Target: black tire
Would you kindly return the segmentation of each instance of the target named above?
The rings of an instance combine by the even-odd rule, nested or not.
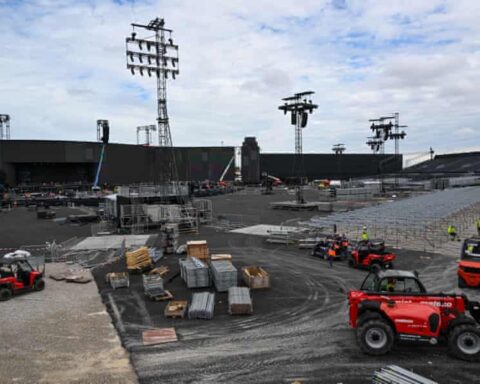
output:
[[[393,262],[389,262],[391,263],[387,263],[385,266],[386,269],[394,269],[394,265]]]
[[[458,276],[458,287],[461,288],[466,288],[467,286],[466,282],[465,281],[462,277]]]
[[[382,316],[377,312],[369,310],[365,310],[358,318],[356,324],[357,324],[357,328],[361,326],[366,322],[373,319],[377,320],[378,319],[382,320]]]
[[[394,333],[390,325],[380,318],[373,318],[367,321],[366,321],[357,328],[357,340],[363,352],[370,355],[383,355],[388,353],[392,349],[394,341]]]
[[[45,281],[42,279],[38,279],[34,282],[34,286],[33,287],[35,291],[42,291],[45,287]]]
[[[9,300],[12,296],[13,294],[11,289],[9,288],[3,287],[5,288],[0,288],[0,301],[5,301]]]
[[[353,257],[349,257],[348,260],[348,262],[347,263],[350,268],[353,268],[355,265],[355,261]]]
[[[378,263],[372,263],[369,268],[372,273],[378,273],[382,268],[380,264]]]
[[[477,362],[480,361],[480,330],[476,325],[470,324],[463,324],[453,328],[449,334],[448,341],[448,347],[453,356],[461,360]]]

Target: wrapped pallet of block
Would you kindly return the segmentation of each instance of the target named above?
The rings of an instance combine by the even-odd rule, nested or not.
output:
[[[264,289],[270,287],[270,279],[269,275],[262,267],[255,266],[242,267],[242,273],[243,279],[246,285],[251,289]]]
[[[126,261],[127,265],[127,269],[132,272],[141,272],[145,270],[150,269],[152,265],[152,261],[147,247],[141,247],[137,249],[132,251],[130,251],[125,253]]]
[[[202,240],[198,241],[188,241],[187,244],[187,256],[190,257],[195,257],[200,260],[206,262],[210,261],[209,260],[209,251],[208,244],[206,240]]]
[[[228,289],[228,293],[229,313],[232,315],[236,315],[253,314],[253,307],[252,300],[250,294],[250,289],[245,287],[231,287]]]

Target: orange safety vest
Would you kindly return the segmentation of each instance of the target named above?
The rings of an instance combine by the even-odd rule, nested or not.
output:
[[[335,257],[336,255],[336,253],[334,249],[329,249],[328,252],[328,256]]]

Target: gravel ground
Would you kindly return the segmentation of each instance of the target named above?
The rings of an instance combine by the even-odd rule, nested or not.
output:
[[[227,314],[227,294],[216,294],[215,318],[211,321],[166,319],[162,313],[166,304],[146,301],[142,291],[141,276],[131,276],[131,288],[112,291],[104,282],[104,274],[112,270],[119,271],[125,268],[123,262],[96,269],[94,273],[103,299],[115,323],[123,344],[129,350],[140,383],[236,383],[255,382],[268,383],[291,382],[297,379],[306,383],[369,383],[374,370],[393,363],[443,383],[457,383],[478,382],[478,369],[475,365],[456,360],[449,356],[445,346],[434,347],[404,344],[396,346],[390,355],[374,358],[361,353],[356,343],[354,333],[348,326],[346,295],[349,289],[357,288],[366,275],[364,271],[350,269],[339,261],[331,270],[324,261],[309,256],[308,251],[301,251],[293,247],[269,245],[262,238],[219,232],[203,226],[200,235],[187,237],[191,239],[207,239],[213,253],[232,253],[236,267],[253,264],[263,266],[272,276],[272,289],[253,292],[254,315],[245,317],[233,317]],[[400,269],[417,269],[428,289],[443,291],[455,290],[455,256],[436,255],[396,249],[398,256],[396,267]],[[245,195],[217,196],[213,200],[215,215],[225,212],[247,216],[255,223],[254,219],[260,217],[260,222],[279,223],[292,216],[316,214],[311,212],[290,212],[266,209],[267,201],[284,197]],[[141,331],[153,327],[172,327],[176,328],[179,338],[177,343],[145,347],[141,343]],[[190,300],[192,290],[188,290],[179,277],[166,285],[178,300]],[[178,271],[178,256],[168,256],[157,264],[171,267],[170,277]],[[478,292],[469,290],[468,295],[478,300]]]
[[[91,232],[90,225],[81,226],[68,224],[61,225],[50,220],[37,219],[36,211],[28,211],[26,207],[19,207],[8,211],[0,212],[0,248],[17,248],[23,245],[41,245],[54,240],[58,243],[74,237],[90,236]],[[57,218],[65,217],[72,214],[82,214],[86,211],[77,208],[57,207],[51,207],[51,210],[55,211]]]
[[[478,366],[453,359],[447,353],[445,346],[431,347],[405,344],[397,345],[390,355],[374,358],[362,354],[355,341],[354,332],[348,327],[346,294],[349,289],[357,288],[365,276],[365,271],[351,269],[337,262],[331,270],[325,262],[295,248],[268,244],[258,237],[227,233],[208,227],[202,227],[201,234],[187,239],[207,239],[213,253],[232,253],[236,267],[253,264],[263,266],[272,276],[272,289],[253,292],[254,315],[234,317],[227,314],[226,294],[217,294],[214,321],[166,319],[163,314],[165,303],[145,301],[140,275],[132,276],[130,289],[111,290],[104,282],[105,272],[125,270],[123,261],[96,268],[93,272],[102,298],[118,332],[121,342],[128,349],[139,383],[242,383],[251,382],[272,383],[291,382],[297,379],[306,383],[369,383],[373,370],[394,363],[445,384],[478,382]],[[0,305],[2,311],[0,333],[0,383],[117,383],[136,382],[124,351],[120,345],[94,284],[74,285],[49,280],[45,292],[25,294]],[[73,227],[37,220],[34,213],[20,209],[0,216],[0,247],[15,247],[21,244],[35,244],[54,239],[61,241],[74,236],[87,236],[91,226]],[[240,215],[249,224],[278,224],[294,218],[308,218],[319,213],[279,211],[268,209],[268,202],[294,199],[284,192],[269,196],[247,193],[213,197],[214,216],[224,214]],[[459,255],[436,255],[398,250],[397,269],[418,269],[428,289],[447,292],[456,289],[455,260]],[[146,347],[141,344],[141,331],[153,327],[173,327],[178,331],[179,342]],[[187,289],[179,277],[166,284],[177,299],[190,299],[192,291]],[[157,264],[170,266],[172,277],[178,270],[178,256],[168,256]],[[479,291],[467,290],[468,297],[480,299]]]
[[[45,291],[31,292],[18,295],[9,301],[0,303],[1,318],[0,335],[0,383],[50,383],[119,384],[136,383],[137,380],[129,361],[128,355],[122,347],[109,317],[99,297],[94,281],[85,285],[57,282],[47,278]],[[47,264],[47,273],[64,270],[65,266],[61,264]]]

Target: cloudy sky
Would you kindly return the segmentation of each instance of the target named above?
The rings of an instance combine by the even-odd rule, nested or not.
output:
[[[476,0],[205,0],[157,0],[119,1],[41,0],[18,1],[0,0],[0,113],[11,114],[12,139],[96,140],[96,119],[108,119],[112,128],[111,141],[133,144],[136,140],[136,126],[154,123],[156,115],[156,88],[153,79],[132,76],[126,69],[125,38],[131,31],[130,22],[145,23],[158,16],[166,19],[166,26],[174,30],[174,39],[180,47],[180,76],[168,84],[168,104],[174,145],[240,145],[245,136],[256,136],[263,151],[288,152],[294,149],[294,133],[287,118],[277,109],[281,98],[302,90],[313,90],[318,107],[304,133],[304,152],[329,152],[334,143],[345,143],[349,152],[369,152],[364,140],[370,133],[368,119],[399,111],[402,124],[408,125],[408,135],[400,150],[407,152],[426,152],[431,145],[438,153],[480,148],[480,1]],[[393,151],[393,143],[388,143],[387,150]]]

